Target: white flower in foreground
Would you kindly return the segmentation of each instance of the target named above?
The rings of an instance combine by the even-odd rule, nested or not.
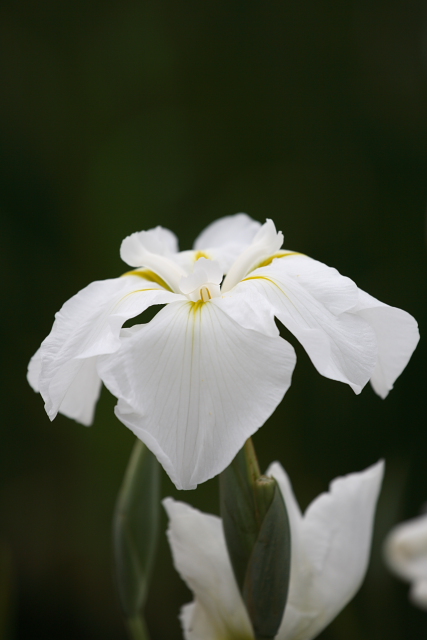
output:
[[[384,463],[380,462],[364,471],[335,479],[330,486],[330,491],[317,497],[302,516],[287,475],[279,463],[272,464],[267,473],[276,479],[282,492],[289,514],[291,533],[291,567],[288,600],[277,638],[281,640],[310,640],[318,635],[353,597],[359,588],[366,572],[369,556],[375,508],[383,475]],[[220,518],[202,513],[186,504],[167,498],[164,503],[169,519],[168,537],[176,568],[194,594],[195,600],[180,611],[185,640],[253,640],[251,625],[235,581],[228,555]]]
[[[133,234],[122,241],[121,258],[134,269],[118,278],[92,283],[67,302],[57,315],[51,332],[30,362],[28,378],[33,388],[43,396],[47,413],[52,420],[58,411],[85,424],[91,423],[102,380],[118,400],[116,415],[152,450],[178,488],[191,488],[223,471],[246,441],[270,416],[289,387],[295,362],[294,348],[280,337],[273,317],[277,317],[301,342],[318,371],[324,376],[347,383],[357,394],[370,379],[376,392],[384,398],[407,363],[419,339],[416,321],[407,313],[377,301],[330,267],[299,253],[281,249],[283,238],[270,219],[263,226],[242,213],[215,221],[196,239],[193,250],[179,252],[175,234],[161,227]],[[167,305],[148,323],[121,330],[124,321],[137,316],[152,305]]]
[[[422,608],[427,610],[427,513],[419,517],[398,525],[389,533],[384,545],[384,556],[389,567],[400,577],[412,583],[410,594],[412,602]]]

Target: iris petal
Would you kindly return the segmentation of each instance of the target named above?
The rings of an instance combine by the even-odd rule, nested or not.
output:
[[[337,271],[305,256],[290,254],[282,258],[276,258],[270,265],[254,270],[234,289],[238,292],[246,293],[253,288],[269,302],[276,317],[294,334],[304,347],[317,370],[326,377],[348,383],[357,394],[369,380],[373,372],[377,358],[377,342],[374,330],[365,319],[350,312],[358,300],[358,290],[356,285],[349,279],[340,275]]]
[[[228,465],[246,440],[265,422],[279,403],[290,384],[295,361],[294,349],[280,337],[271,337],[241,326],[230,317],[217,305],[210,302],[178,302],[164,307],[149,324],[140,326],[122,337],[122,348],[111,357],[102,358],[100,373],[105,384],[119,400],[116,410],[118,417],[154,452],[177,487],[189,489],[219,473]]]
[[[33,387],[39,390],[45,401],[45,409],[52,420],[64,402],[69,415],[70,409],[66,397],[71,385],[75,385],[75,389],[84,387],[84,379],[89,375],[94,398],[100,392],[95,393],[96,386],[93,376],[82,362],[87,358],[91,359],[101,354],[112,353],[120,347],[120,329],[125,321],[141,313],[152,304],[163,304],[183,297],[165,290],[156,283],[134,275],[93,283],[68,300],[57,314],[51,332],[41,345],[39,352],[39,363],[36,368],[36,360],[30,367],[29,379]],[[88,423],[90,412],[82,410],[83,422]],[[86,403],[86,396],[82,394],[82,408]],[[70,413],[78,414],[76,409]]]
[[[358,303],[352,311],[367,321],[374,329],[378,345],[378,357],[374,371],[371,378],[371,383],[376,393],[384,399],[393,387],[395,381],[406,366],[419,340],[419,333],[417,323],[411,315],[400,309],[385,304],[359,289]]]
[[[293,640],[296,636],[300,640],[310,640],[318,635],[333,619],[357,592],[364,577],[368,565],[375,509],[384,472],[384,463],[381,461],[362,472],[350,474],[336,479],[331,483],[329,491],[318,496],[308,507],[299,526],[298,546],[291,552],[297,556],[293,559],[289,592],[289,602],[293,607],[293,626],[286,610],[277,640]],[[287,477],[281,466],[276,463],[267,471],[276,478],[281,490]],[[295,615],[299,610],[299,625]]]

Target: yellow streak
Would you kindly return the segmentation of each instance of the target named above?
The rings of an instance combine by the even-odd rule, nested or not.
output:
[[[188,305],[189,303],[191,305],[190,312],[194,314],[195,316],[199,311],[200,313],[205,303],[205,301],[201,300],[199,300],[195,302],[193,301],[189,301]]]
[[[290,299],[288,295],[276,281],[266,276],[248,276],[242,280],[242,282],[250,280],[255,280],[259,279],[264,280],[269,282],[275,286],[292,302],[291,297]]]
[[[148,269],[137,269],[124,273],[121,277],[133,275],[141,278],[150,282],[154,282],[158,284],[165,289],[172,292],[172,290],[166,282],[159,276],[154,272]]]
[[[119,304],[126,298],[137,293],[149,291],[158,291],[158,289],[156,288],[143,288],[145,289],[140,289],[132,291],[124,295],[117,304],[116,306]]]
[[[266,259],[257,265],[253,270],[270,265],[272,263],[274,259],[278,258],[282,258],[295,255],[305,255],[299,252],[291,252],[279,251]]]
[[[196,261],[202,258],[210,259],[208,255],[205,252],[201,251],[196,251],[195,253],[194,260]]]
[[[272,279],[268,277],[264,276],[248,276],[242,280],[242,282],[250,280],[255,280],[260,279],[265,280],[270,282],[276,286],[278,286],[276,282]]]

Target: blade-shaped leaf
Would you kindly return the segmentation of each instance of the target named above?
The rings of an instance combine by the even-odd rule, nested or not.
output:
[[[159,520],[160,494],[160,469],[157,460],[141,441],[137,440],[133,449],[116,505],[113,524],[113,535],[116,578],[120,601],[124,614],[128,618],[133,618],[138,615],[145,602],[156,549]]]

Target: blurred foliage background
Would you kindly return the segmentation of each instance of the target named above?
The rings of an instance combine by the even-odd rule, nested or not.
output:
[[[50,330],[54,314],[67,299],[93,280],[116,276],[127,270],[119,257],[119,243],[129,233],[159,225],[174,229],[185,249],[211,220],[243,210],[262,222],[268,215],[284,233],[286,248],[302,251],[335,267],[377,298],[411,312],[426,332],[427,70],[427,4],[418,0],[217,0],[174,2],[170,0],[2,1],[0,8],[0,253],[3,277],[0,485],[0,637],[8,640],[126,638],[112,580],[111,521],[114,503],[135,437],[113,417],[114,399],[104,390],[93,427],[87,429],[61,416],[50,424],[40,398],[25,383],[27,361]],[[425,348],[423,340],[389,398],[382,402],[368,386],[358,397],[347,386],[321,378],[294,339],[298,357],[293,383],[280,407],[254,438],[262,468],[278,457],[290,475],[303,508],[338,475],[361,469],[385,456],[388,468],[379,506],[370,572],[359,595],[320,637],[325,640],[400,640],[426,636],[427,615],[407,603],[407,587],[386,572],[381,557],[381,542],[396,521],[415,516],[427,498]],[[177,611],[191,596],[173,569],[163,533],[146,615],[153,640],[181,638]],[[218,512],[217,479],[179,496],[164,474],[162,491],[211,512]]]

